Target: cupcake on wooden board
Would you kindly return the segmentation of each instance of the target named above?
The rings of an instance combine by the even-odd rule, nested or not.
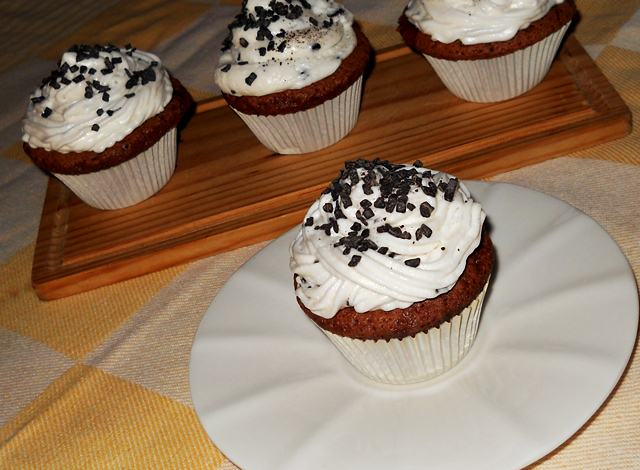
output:
[[[518,96],[533,88],[545,78],[562,40],[576,11],[573,0],[418,0],[410,0],[399,22],[399,31],[407,44],[426,58],[447,88],[455,95],[465,100],[477,102],[498,102]]]
[[[191,96],[176,79],[171,77],[155,55],[127,46],[122,48],[111,45],[75,45],[63,54],[58,66],[32,94],[23,126],[23,149],[38,166],[59,179],[87,204],[100,209],[117,209],[135,204],[150,197],[163,187],[174,173],[177,151],[176,126],[192,104]]]
[[[398,165],[378,160],[348,161],[340,174],[311,206],[290,250],[290,262],[298,303],[306,314],[328,337],[354,367],[373,380],[395,384],[419,382],[439,375],[453,367],[466,355],[476,336],[482,304],[494,263],[494,251],[489,235],[484,227],[485,213],[463,184],[452,176],[423,168],[420,162],[410,165]]]
[[[286,154],[306,153],[330,146],[344,137],[356,124],[360,105],[363,74],[370,58],[371,48],[366,37],[353,22],[353,15],[338,3],[331,0],[246,0],[243,5],[241,12],[229,26],[229,30],[215,74],[215,80],[227,102],[265,146],[277,153]]]

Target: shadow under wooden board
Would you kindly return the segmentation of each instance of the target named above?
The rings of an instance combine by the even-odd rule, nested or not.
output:
[[[197,111],[182,132],[176,173],[165,188],[148,200],[132,207],[113,211],[100,211],[84,204],[53,177],[49,182],[33,262],[32,283],[40,299],[56,299],[117,282],[192,260],[275,237],[300,222],[308,206],[348,159],[377,157],[399,163],[421,159],[426,167],[447,171],[463,178],[482,178],[625,136],[630,130],[631,117],[626,105],[577,41],[569,37],[546,79],[529,93],[506,102],[491,104],[467,103],[448,93],[425,60],[402,46],[379,54],[373,72],[365,83],[362,110],[356,127],[345,139],[326,149],[306,155],[274,155],[257,141],[241,121],[220,98],[198,104]]]

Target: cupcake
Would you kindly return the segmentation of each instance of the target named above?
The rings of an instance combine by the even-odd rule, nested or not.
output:
[[[411,165],[398,165],[378,160],[348,161],[340,174],[311,206],[290,249],[290,267],[293,273],[296,297],[302,310],[326,335],[356,369],[373,380],[393,384],[406,384],[430,379],[452,368],[466,355],[476,336],[483,301],[494,263],[494,249],[484,224],[485,213],[463,184],[450,175],[425,169],[419,161]]]
[[[426,58],[447,88],[455,95],[465,100],[477,102],[498,102],[521,95],[540,83],[546,75],[563,38],[576,11],[573,0],[505,0],[497,2],[493,0],[410,0],[399,22],[398,30],[407,44]]]
[[[283,154],[293,154],[311,152],[331,145],[343,138],[356,124],[360,105],[363,74],[370,58],[371,48],[366,37],[353,22],[353,15],[334,0],[290,0],[286,1],[248,0],[243,3],[242,11],[229,26],[229,34],[224,42],[221,56],[215,74],[215,80],[228,104],[243,120],[261,142],[272,151]]]
[[[192,104],[191,96],[176,79],[171,77],[155,55],[130,47],[75,45],[63,54],[58,66],[32,94],[23,125],[23,149],[40,168],[58,178],[81,199],[88,204],[99,209],[116,209],[132,205],[150,197],[162,188],[174,172],[177,152],[176,126]]]

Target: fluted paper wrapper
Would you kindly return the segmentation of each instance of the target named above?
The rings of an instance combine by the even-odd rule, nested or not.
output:
[[[322,330],[350,363],[360,372],[374,381],[392,384],[409,384],[431,379],[451,369],[467,354],[475,339],[478,328],[483,303],[488,283],[488,281],[479,296],[464,310],[449,321],[414,336],[389,340],[361,340],[341,336]]]
[[[98,209],[117,209],[133,205],[150,197],[161,189],[171,177],[175,169],[177,154],[177,145],[176,128],[168,132],[151,147],[137,156],[116,166],[95,172],[78,175],[53,174],[59,179],[81,199],[86,203]]]
[[[570,23],[566,23],[562,28],[540,41],[528,47],[503,56],[491,59],[467,60],[460,60],[456,61],[436,58],[424,55],[431,65],[445,86],[455,95],[465,100],[475,102],[497,102],[509,99],[525,93],[541,82],[548,72],[566,31]]]
[[[336,97],[310,109],[294,113],[270,116],[252,115],[246,114],[234,109],[264,146],[279,154],[298,154],[312,152],[329,146],[339,141],[351,131],[357,122],[361,99],[362,75],[356,82]]]

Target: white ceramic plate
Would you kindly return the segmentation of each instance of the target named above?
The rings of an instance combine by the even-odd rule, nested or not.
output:
[[[294,231],[281,236],[244,265],[226,284],[204,316],[193,345],[189,375],[195,409],[210,438],[233,462],[245,469],[501,469],[522,467],[540,458],[564,442],[593,415],[618,382],[632,351],[638,323],[638,298],[634,277],[618,246],[595,221],[565,203],[543,194],[514,185],[468,182],[469,188],[487,211],[499,263],[484,310],[476,343],[460,365],[433,381],[417,386],[382,386],[359,376],[296,305],[288,263],[288,250]]]

